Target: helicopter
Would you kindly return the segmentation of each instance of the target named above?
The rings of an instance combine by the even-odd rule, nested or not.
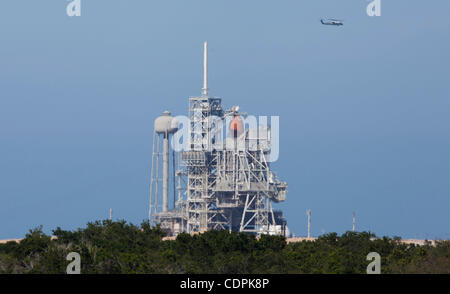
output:
[[[320,20],[323,25],[328,25],[343,26],[343,24],[342,20],[332,19],[326,19],[324,22],[324,19],[322,19]]]

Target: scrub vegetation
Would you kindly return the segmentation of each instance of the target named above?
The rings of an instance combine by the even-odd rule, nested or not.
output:
[[[209,231],[198,235],[181,234],[174,240],[162,240],[166,233],[158,227],[152,228],[145,222],[138,226],[122,221],[113,222],[108,220],[88,223],[86,227],[75,231],[66,231],[59,228],[53,231],[54,239],[44,234],[41,227],[29,231],[25,238],[19,242],[10,242],[0,245],[0,273],[37,273],[64,274],[69,263],[65,257],[71,252],[78,252],[81,257],[81,273],[90,274],[98,273],[107,274],[164,273],[173,274],[182,273],[261,274],[265,273],[287,274],[310,273],[345,274],[365,274],[367,266],[370,262],[365,259],[369,252],[378,252],[381,256],[381,273],[450,273],[450,241],[438,241],[434,247],[429,244],[422,246],[402,244],[399,238],[376,238],[373,234],[366,232],[346,232],[340,236],[335,233],[323,235],[313,242],[305,241],[287,244],[284,237],[263,235],[259,238],[250,234],[221,231]]]

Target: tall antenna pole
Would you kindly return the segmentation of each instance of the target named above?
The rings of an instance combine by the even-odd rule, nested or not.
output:
[[[309,238],[311,238],[310,230],[311,224],[311,211],[309,208],[307,211],[308,221],[307,236]]]
[[[207,78],[207,41],[205,41],[204,44],[204,56],[203,73],[203,81],[202,96],[204,97],[208,96]]]
[[[355,232],[355,212],[352,212],[353,220],[353,232]]]
[[[109,220],[112,220],[112,208],[110,208],[109,215]]]

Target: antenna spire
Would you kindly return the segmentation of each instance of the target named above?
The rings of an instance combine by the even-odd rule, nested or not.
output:
[[[204,44],[204,56],[203,73],[203,81],[202,96],[206,97],[207,96],[208,96],[207,78],[207,41],[205,41]]]
[[[311,238],[310,230],[311,226],[311,211],[309,208],[307,211],[308,221],[307,236],[309,238]]]
[[[356,223],[355,216],[355,212],[352,212],[353,220],[353,228],[352,229],[354,233],[355,231]]]

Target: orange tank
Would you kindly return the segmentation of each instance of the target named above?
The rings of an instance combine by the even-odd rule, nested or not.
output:
[[[229,127],[232,134],[232,136],[237,137],[243,133],[244,129],[242,118],[238,115],[235,115],[232,121],[231,122]]]

